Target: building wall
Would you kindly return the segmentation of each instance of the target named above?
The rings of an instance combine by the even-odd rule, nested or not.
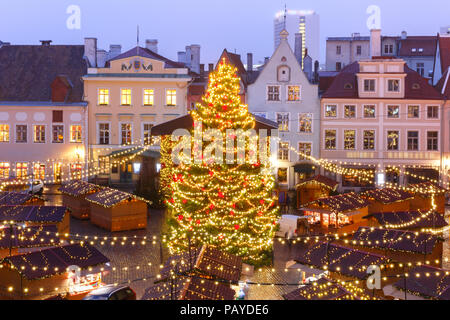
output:
[[[370,58],[370,40],[356,40],[327,40],[326,45],[326,71],[336,71],[336,63],[340,62],[343,68],[353,62]],[[341,48],[341,52],[339,55],[337,52],[337,48],[339,45]],[[361,46],[361,54],[358,54],[357,49],[358,46]]]

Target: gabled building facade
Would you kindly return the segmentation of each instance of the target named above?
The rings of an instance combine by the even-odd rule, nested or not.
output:
[[[275,174],[280,189],[291,189],[300,181],[308,177],[303,171],[296,169],[296,165],[305,164],[312,167],[309,160],[295,151],[315,157],[319,155],[320,109],[320,104],[318,96],[318,86],[309,82],[287,40],[288,35],[287,30],[282,30],[280,44],[255,81],[248,86],[248,101],[249,110],[254,114],[268,119],[278,123],[280,140],[278,146]]]

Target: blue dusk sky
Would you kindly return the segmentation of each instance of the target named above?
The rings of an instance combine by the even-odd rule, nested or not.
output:
[[[166,0],[160,1],[145,0],[0,0],[0,40],[14,44],[38,44],[40,40],[46,39],[53,40],[53,44],[82,44],[84,37],[98,37],[99,48],[108,49],[110,44],[121,44],[123,52],[136,45],[136,25],[140,26],[140,44],[144,45],[145,39],[159,39],[159,53],[175,60],[177,51],[181,51],[189,44],[201,44],[201,63],[216,62],[223,48],[241,54],[245,63],[247,52],[254,52],[254,62],[257,63],[273,53],[273,20],[276,12],[284,9],[284,5],[293,10],[314,10],[320,15],[321,25],[321,63],[324,63],[325,51],[325,40],[327,36],[348,36],[355,31],[365,35],[370,34],[366,24],[368,17],[366,10],[369,5],[378,5],[381,10],[381,26],[383,35],[399,35],[403,29],[410,35],[435,35],[442,26],[450,25],[450,6],[448,0],[344,0]],[[81,29],[69,29],[65,24],[70,15],[65,12],[70,5],[78,5],[81,11]]]

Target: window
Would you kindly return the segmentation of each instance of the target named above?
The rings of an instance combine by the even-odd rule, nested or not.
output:
[[[325,117],[337,117],[337,106],[335,105],[326,105],[325,108]]]
[[[277,113],[277,121],[279,129],[282,132],[288,132],[289,130],[289,113]]]
[[[129,123],[122,123],[121,126],[121,144],[124,145],[131,144],[132,142],[132,125]]]
[[[362,48],[359,44],[356,48],[356,55],[361,55],[362,53]]]
[[[375,118],[376,114],[375,109],[375,105],[365,105],[364,108],[364,118]]]
[[[310,143],[300,142],[298,152],[299,150],[299,160],[306,160],[310,159],[306,156],[311,156],[312,148],[312,143]]]
[[[278,74],[277,80],[280,82],[286,82],[290,81],[290,68],[287,66],[283,65],[278,67],[278,71],[277,76]],[[287,59],[283,57],[285,61]],[[283,62],[283,59],[282,60]]]
[[[399,150],[399,131],[388,131],[387,134],[387,150]]]
[[[10,175],[10,163],[8,162],[0,162],[0,179],[8,179]]]
[[[400,90],[400,80],[394,80],[390,79],[389,81],[388,79],[388,91],[391,92],[399,92]]]
[[[419,106],[411,105],[413,106],[408,106],[408,118],[419,118]]]
[[[82,169],[82,164],[80,163],[74,163],[70,164],[70,175],[71,179],[81,179]]]
[[[121,89],[121,105],[124,106],[130,106],[131,104],[131,89]]]
[[[16,125],[16,143],[26,143],[27,141],[27,125]]]
[[[336,130],[325,130],[325,149],[330,150],[335,150],[336,148]]]
[[[340,45],[339,45],[337,46],[336,47],[336,54],[339,55],[341,54],[342,50],[340,49],[342,49]]]
[[[393,44],[386,44],[384,47],[384,53],[387,54],[393,54]]]
[[[298,86],[288,86],[288,101],[300,101],[300,87]]]
[[[109,105],[109,89],[99,89],[98,94],[98,105]]]
[[[154,90],[152,89],[144,89],[144,93],[143,97],[144,101],[143,102],[144,106],[153,106],[154,104]]]
[[[143,139],[144,139],[143,143],[147,145],[149,145],[151,142],[151,129],[153,126],[153,124],[148,123],[144,123],[143,126]]]
[[[428,106],[427,109],[427,118],[430,119],[438,119],[439,117],[439,107],[437,106]]]
[[[277,173],[277,177],[278,183],[287,183],[287,168],[278,168]]]
[[[52,143],[63,143],[64,141],[64,126],[62,125],[53,125],[52,128]]]
[[[407,136],[407,150],[410,151],[418,151],[419,139],[419,132],[417,131],[408,131]]]
[[[80,125],[71,125],[70,128],[70,142],[81,143],[82,141],[82,126]]]
[[[356,106],[352,105],[345,105],[344,108],[344,117],[347,118],[355,118],[356,116]]]
[[[7,124],[0,124],[0,142],[9,142],[10,140],[10,134],[9,125]]]
[[[98,160],[99,164],[100,173],[106,174],[109,172],[110,162],[109,163],[110,158],[107,156],[99,156]]]
[[[287,161],[289,161],[289,142],[279,142],[278,151],[278,160]]]
[[[268,93],[267,100],[270,101],[280,101],[280,87],[278,86],[268,86],[267,95]]]
[[[425,69],[424,63],[416,63],[416,69],[417,73],[419,73],[423,78]]]
[[[102,145],[106,145],[110,144],[110,127],[109,123],[100,123],[98,124],[99,136],[99,144]]]
[[[26,162],[18,162],[20,163],[16,163],[16,178],[21,179],[27,179],[28,177],[28,163]]]
[[[363,135],[363,146],[364,150],[375,150],[375,131],[373,130],[364,130]]]
[[[344,149],[347,150],[354,150],[355,148],[355,141],[356,131],[354,130],[344,130]]]
[[[387,106],[387,117],[390,118],[399,118],[399,106],[395,106],[389,105],[391,106]]]
[[[46,138],[45,135],[45,125],[35,125],[34,128],[34,143],[45,143]]]
[[[35,163],[33,169],[33,175],[34,179],[38,179],[43,180],[45,179],[45,172],[46,166],[43,164]]]
[[[176,90],[166,90],[166,105],[169,106],[176,106]]]
[[[63,111],[61,110],[54,110],[52,113],[52,122],[57,123],[62,123],[63,121]]]
[[[367,92],[375,92],[375,79],[365,79],[364,82],[364,91]]]
[[[437,151],[438,149],[438,132],[436,131],[428,131],[427,134],[427,150],[430,151]]]
[[[313,115],[309,113],[305,113],[307,114],[300,114],[299,117],[299,132],[306,133],[312,133],[312,117]]]
[[[336,71],[338,71],[338,72],[342,70],[342,63],[340,62],[336,62]]]

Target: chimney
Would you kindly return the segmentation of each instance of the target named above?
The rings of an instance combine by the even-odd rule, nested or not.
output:
[[[102,68],[104,67],[107,60],[107,54],[106,50],[98,50],[97,53],[97,67]]]
[[[303,59],[302,54],[302,34],[300,33],[296,33],[295,36],[294,53],[297,60],[300,64],[301,66],[302,64]]]
[[[199,71],[200,75],[204,75],[204,69],[205,65],[204,64],[200,64],[200,73]]]
[[[53,40],[40,40],[42,46],[50,46],[50,45],[52,41]]]
[[[264,65],[266,65],[269,61],[270,58],[269,57],[265,57],[264,60]]]
[[[186,52],[184,51],[180,51],[177,53],[178,59],[177,58],[178,62],[182,63],[186,63]]]
[[[158,40],[156,39],[147,39],[145,43],[147,49],[155,53],[158,53]]]
[[[360,37],[360,33],[356,32],[354,33],[352,33],[352,38],[359,38]]]
[[[253,54],[251,53],[247,53],[247,72],[252,72],[253,70]]]
[[[402,31],[401,35],[401,39],[404,40],[408,39],[407,38],[407,32],[406,31]]]
[[[190,68],[193,72],[200,73],[200,45],[196,45],[194,44],[190,46],[190,58],[189,56],[187,52],[186,53],[186,57],[188,60],[190,59]]]
[[[373,29],[371,30],[370,43],[370,48],[371,58],[381,56],[381,30],[379,29]]]
[[[319,61],[316,60],[314,64],[314,83],[318,83],[319,81]]]
[[[108,59],[112,59],[121,54],[121,45],[110,45],[110,50],[109,52]]]
[[[88,59],[90,66],[94,68],[97,67],[97,38],[85,38],[84,41],[84,56]]]
[[[209,72],[213,72],[214,70],[214,64],[213,63],[209,63],[208,66],[208,70]]]

